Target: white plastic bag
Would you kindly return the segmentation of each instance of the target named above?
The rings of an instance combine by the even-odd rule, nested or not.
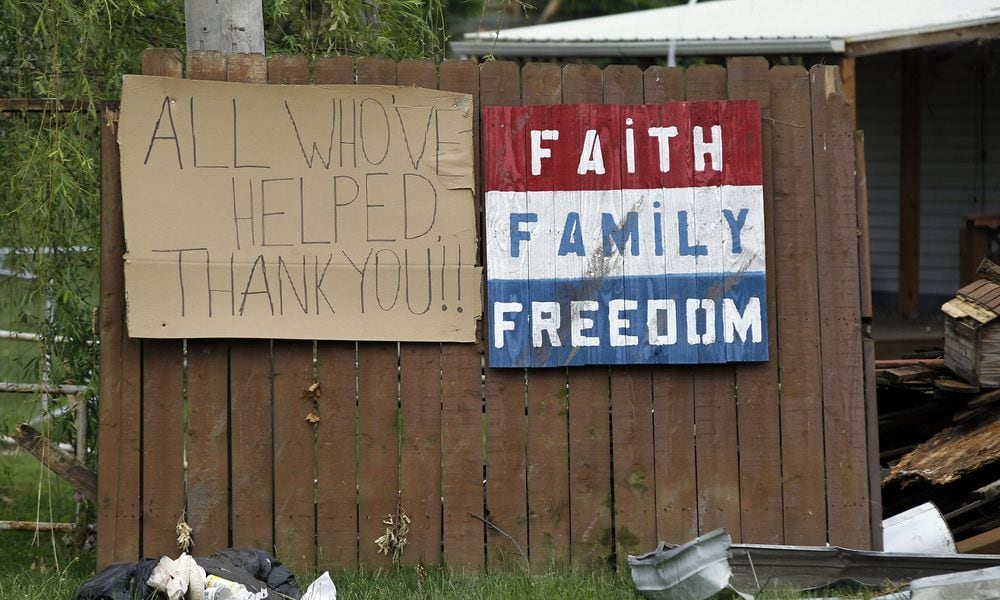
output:
[[[161,557],[160,561],[151,574],[147,581],[148,585],[166,594],[169,600],[179,600],[186,597],[190,600],[200,600],[204,599],[205,579],[205,571],[188,555],[183,552],[178,559],[173,560],[166,556]]]
[[[301,600],[336,600],[337,596],[336,588],[334,583],[330,577],[328,572],[324,572],[323,574],[310,584]]]

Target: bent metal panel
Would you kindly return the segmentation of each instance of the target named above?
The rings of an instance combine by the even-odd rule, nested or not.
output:
[[[490,367],[543,367],[567,365],[650,363],[715,363],[768,360],[764,226],[759,106],[751,101],[673,102],[660,105],[568,105],[484,108],[487,270],[487,311]]]

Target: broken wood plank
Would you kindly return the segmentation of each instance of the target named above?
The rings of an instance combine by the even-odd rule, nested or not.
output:
[[[915,365],[920,365],[928,367],[944,367],[944,359],[883,359],[874,361],[876,369],[892,369],[900,367]]]
[[[95,473],[79,462],[70,454],[58,448],[55,444],[26,423],[20,423],[12,436],[15,441],[39,460],[54,473],[71,483],[74,487],[78,489],[90,500],[96,502],[97,496],[97,477]]]
[[[971,409],[978,408],[1000,401],[1000,389],[995,389],[979,395],[969,401],[968,406]]]
[[[956,545],[960,553],[991,554],[1000,553],[1000,527],[995,529],[982,533],[967,539],[958,541]]]
[[[976,394],[980,392],[980,387],[976,385],[951,377],[936,377],[933,382],[935,388],[940,391],[949,393],[966,394]]]
[[[889,381],[893,383],[899,383],[922,379],[932,376],[936,371],[923,365],[913,365],[911,366],[904,366],[885,370],[884,377]]]

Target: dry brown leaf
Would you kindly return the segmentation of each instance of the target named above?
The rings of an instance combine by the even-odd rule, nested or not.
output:
[[[311,412],[306,415],[305,420],[311,424],[315,424],[321,421],[320,416],[314,412]]]
[[[193,544],[194,544],[192,536],[193,530],[185,519],[186,511],[181,513],[181,514],[176,525],[175,530],[177,537],[177,547],[183,552],[188,552]]]

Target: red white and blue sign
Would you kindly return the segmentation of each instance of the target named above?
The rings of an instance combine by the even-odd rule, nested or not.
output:
[[[767,361],[768,353],[760,117],[758,103],[750,101],[671,102],[659,105],[565,105],[483,108],[487,262],[487,315],[490,367],[544,367],[593,364],[677,364]]]

